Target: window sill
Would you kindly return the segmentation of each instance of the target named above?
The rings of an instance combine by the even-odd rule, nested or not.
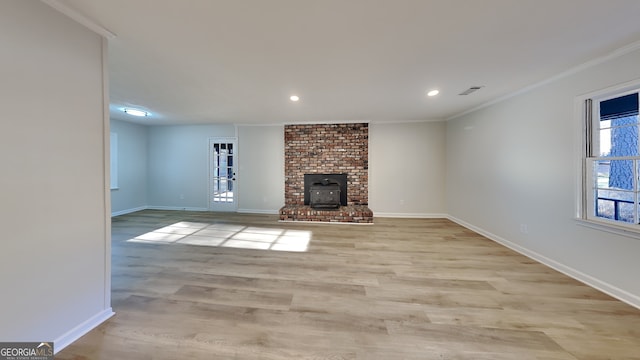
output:
[[[111,190],[119,190],[119,187],[113,187],[111,188],[109,189]]]
[[[591,220],[587,220],[579,218],[574,219],[578,225],[614,234],[631,238],[640,239],[640,225],[637,225],[638,229],[634,228],[610,223]]]

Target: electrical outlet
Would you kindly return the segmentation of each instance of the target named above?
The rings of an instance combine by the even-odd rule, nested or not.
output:
[[[520,232],[524,234],[527,234],[528,232],[528,225],[526,224],[520,224]]]

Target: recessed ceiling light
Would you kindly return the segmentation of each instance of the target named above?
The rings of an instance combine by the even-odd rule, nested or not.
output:
[[[295,102],[299,101],[300,97],[299,99],[299,96],[295,95],[291,95],[293,96],[290,96],[290,100]]]
[[[435,96],[439,94],[439,90],[432,90],[427,93],[427,96],[431,97]]]
[[[128,114],[131,115],[141,117],[147,116],[150,114],[147,112],[142,110],[127,108],[126,107],[123,111]]]

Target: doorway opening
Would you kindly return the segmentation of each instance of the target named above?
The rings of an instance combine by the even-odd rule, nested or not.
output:
[[[237,138],[226,137],[222,138],[209,138],[209,209],[213,211],[220,211],[233,212],[237,211],[237,191],[236,180],[237,158]]]

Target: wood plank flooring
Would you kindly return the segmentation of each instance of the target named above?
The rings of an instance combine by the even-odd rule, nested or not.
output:
[[[640,359],[640,311],[514,252],[445,219],[376,219],[374,225],[338,225],[277,222],[277,215],[229,214],[148,210],[113,218],[112,300],[115,316],[56,355],[56,359],[328,359],[392,359],[565,360]]]

